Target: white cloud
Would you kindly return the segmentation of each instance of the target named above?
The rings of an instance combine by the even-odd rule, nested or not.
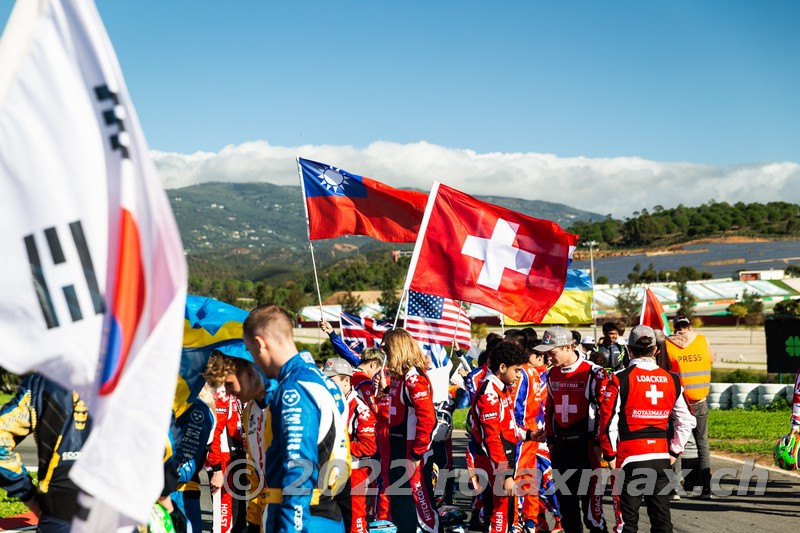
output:
[[[299,184],[294,157],[299,156],[335,165],[357,174],[365,175],[396,187],[414,187],[427,191],[435,179],[469,193],[552,201],[603,214],[610,213],[618,217],[658,205],[673,207],[680,203],[693,207],[709,200],[736,202],[764,202],[781,200],[800,204],[800,163],[780,162],[722,167],[687,163],[664,163],[633,157],[599,158],[575,157],[568,158],[539,153],[477,153],[471,150],[449,148],[424,142],[405,144],[377,141],[363,148],[331,145],[287,147],[273,146],[263,140],[224,147],[219,153],[199,152],[192,154],[168,153],[153,150],[152,154],[166,187],[177,188],[211,181],[234,182],[268,182],[281,185]]]

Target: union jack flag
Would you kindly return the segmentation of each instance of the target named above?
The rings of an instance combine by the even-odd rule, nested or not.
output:
[[[382,339],[383,334],[391,328],[391,323],[371,318],[352,315],[342,312],[340,316],[340,322],[344,341],[355,351],[359,354],[366,347],[379,347]]]

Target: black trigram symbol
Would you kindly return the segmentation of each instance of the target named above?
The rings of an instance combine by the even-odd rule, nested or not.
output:
[[[33,234],[24,237],[24,242],[29,260],[34,286],[47,327],[51,329],[59,326],[59,320],[53,302],[53,297],[46,278],[39,251]],[[99,289],[91,257],[80,220],[69,224],[69,228],[80,262],[93,305],[95,314],[101,314],[104,310],[103,302]],[[56,228],[51,227],[44,230],[44,234],[54,266],[66,263],[66,258]],[[82,320],[83,316],[74,283],[61,287],[72,321],[76,322]]]
[[[122,158],[129,159],[128,136],[124,121],[124,109],[119,106],[119,99],[117,93],[113,92],[105,85],[95,87],[95,95],[98,101],[103,102],[108,102],[112,104],[111,108],[105,110],[102,114],[104,122],[108,127],[116,127],[116,132],[109,136],[112,149],[120,151]]]

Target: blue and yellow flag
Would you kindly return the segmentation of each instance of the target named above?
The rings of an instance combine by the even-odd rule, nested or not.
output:
[[[183,346],[177,387],[173,410],[177,416],[187,409],[197,396],[205,383],[203,376],[208,360],[213,351],[217,350],[232,357],[238,357],[253,362],[252,357],[245,347],[242,338],[242,325],[249,312],[212,298],[188,295],[185,311]]]
[[[541,321],[541,324],[592,324],[593,285],[587,270],[569,268],[567,274],[565,288],[561,296]],[[522,324],[505,316],[504,321],[505,326],[517,326]]]

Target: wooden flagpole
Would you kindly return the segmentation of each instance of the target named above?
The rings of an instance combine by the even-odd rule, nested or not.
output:
[[[307,234],[309,238],[309,243],[312,261],[316,290],[318,298],[318,302],[320,315],[320,323],[324,320],[320,290],[317,270],[314,251],[313,242],[310,237],[310,222],[306,197],[304,182],[302,175],[302,170],[299,161],[299,156],[296,160],[303,201],[304,210],[307,224]]]

